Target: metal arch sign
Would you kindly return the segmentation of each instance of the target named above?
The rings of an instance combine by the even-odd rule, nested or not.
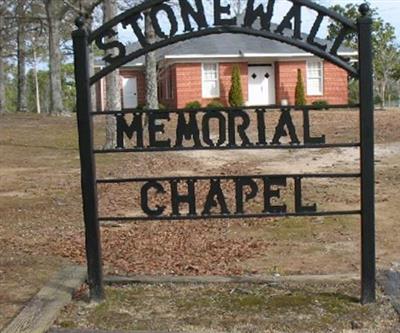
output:
[[[116,17],[90,34],[84,27],[84,19],[79,17],[76,21],[78,28],[73,34],[81,174],[88,271],[88,281],[92,298],[101,300],[104,296],[99,222],[113,220],[159,220],[293,216],[317,216],[357,214],[361,216],[362,259],[361,272],[361,302],[366,303],[375,302],[375,234],[374,177],[373,98],[371,28],[372,22],[367,5],[360,5],[360,18],[354,22],[308,0],[291,0],[292,6],[275,27],[271,24],[274,14],[275,0],[266,0],[255,7],[254,0],[248,0],[242,23],[235,18],[226,18],[230,13],[230,5],[213,0],[213,24],[207,20],[202,0],[180,0],[174,10],[166,0],[148,0]],[[355,143],[328,143],[325,135],[313,136],[310,121],[310,110],[322,111],[316,106],[267,106],[189,110],[185,109],[144,110],[109,110],[102,112],[92,112],[90,86],[112,71],[140,56],[170,44],[196,37],[227,32],[247,34],[276,40],[298,47],[335,64],[360,80],[360,103],[352,107],[360,107],[360,141]],[[360,171],[355,173],[244,175],[173,177],[112,178],[98,179],[96,175],[95,154],[134,153],[158,151],[261,149],[312,149],[333,147],[357,147],[360,151]],[[303,202],[302,193],[303,180],[319,178],[360,178],[360,209],[337,211],[320,211],[317,203]],[[135,216],[98,216],[97,185],[108,183],[142,183],[140,190],[140,204],[143,214]],[[93,116],[115,115],[117,147],[111,149],[96,149],[93,142]],[[348,33],[357,33],[359,44],[359,65],[357,69],[336,53]],[[102,50],[118,49],[118,54],[104,57],[107,66],[90,78],[89,61],[89,46],[94,43]],[[316,40],[316,36],[325,16],[341,24],[342,29],[330,47]],[[120,23],[124,27],[130,26],[141,47],[129,54],[123,41],[106,39],[116,35],[116,28]],[[148,43],[138,25],[145,12],[150,18],[158,38],[154,43]],[[302,34],[301,7],[315,11],[317,15],[308,35]],[[287,187],[288,181],[293,182],[293,207],[291,211],[286,204],[277,205],[274,199],[281,197],[280,190]],[[235,196],[233,204],[229,207],[225,197],[222,184],[229,182],[233,185]],[[200,206],[197,202],[196,185],[200,182],[207,182],[209,189]],[[270,111],[276,110],[280,113],[273,133],[266,132]],[[291,116],[293,112],[301,112],[303,121],[303,136],[299,137],[296,127]],[[249,212],[246,202],[257,197],[262,199],[262,210]],[[163,12],[169,23],[169,31],[165,32],[161,27],[158,14]],[[175,123],[174,136],[160,139],[165,129]],[[251,139],[247,132],[252,125],[256,130],[256,139]],[[217,122],[216,133],[211,133],[210,121]],[[290,139],[289,143],[281,143],[280,139],[287,133]],[[165,198],[159,201],[148,200],[154,194]],[[253,27],[256,20],[260,21],[260,28]],[[334,105],[329,108],[343,108],[343,105]],[[144,123],[144,114],[148,115],[148,123]],[[167,193],[169,206],[164,205]],[[186,205],[187,210],[181,211],[181,205]],[[128,122],[127,113],[132,118]]]
[[[89,35],[89,42],[95,42],[98,48],[105,51],[114,48],[118,50],[118,54],[104,57],[107,66],[97,73],[90,79],[92,84],[115,69],[149,52],[171,44],[189,39],[212,34],[227,33],[239,33],[257,36],[275,40],[292,45],[325,59],[346,70],[353,75],[357,77],[357,70],[344,59],[338,55],[338,51],[346,36],[357,31],[356,25],[351,21],[315,3],[304,0],[290,0],[293,4],[277,26],[272,28],[271,21],[275,19],[274,12],[276,0],[269,0],[266,6],[262,3],[255,7],[254,0],[248,0],[242,22],[236,17],[222,18],[231,15],[231,9],[229,4],[225,5],[221,4],[221,0],[213,0],[213,22],[208,21],[204,9],[203,0],[195,0],[193,4],[187,0],[180,0],[172,5],[169,0],[150,0],[119,15]],[[328,45],[319,43],[316,38],[324,18],[331,18],[343,27],[328,50]],[[132,40],[138,40],[142,48],[127,54],[127,46],[121,41],[106,42],[106,38],[116,36],[118,24],[124,29],[130,28],[133,33]],[[140,26],[140,22],[144,20],[145,13],[149,14],[157,39],[154,43],[148,43]],[[317,13],[317,16],[307,36],[302,33],[302,6]],[[164,14],[168,23],[169,31],[163,31],[159,19],[160,12]],[[293,20],[294,28],[289,35],[284,33],[285,29],[291,29]],[[259,28],[255,28],[255,21],[260,20]]]

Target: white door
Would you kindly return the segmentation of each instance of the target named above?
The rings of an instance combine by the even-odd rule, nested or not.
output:
[[[250,65],[248,67],[248,105],[266,105],[275,104],[275,80],[274,69],[273,65],[254,66]]]
[[[135,108],[138,106],[137,93],[137,82],[136,78],[123,78],[123,108],[126,109]]]

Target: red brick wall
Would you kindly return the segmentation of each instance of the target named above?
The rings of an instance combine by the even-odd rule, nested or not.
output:
[[[290,104],[294,104],[295,89],[297,78],[297,69],[300,68],[302,72],[305,88],[307,103],[310,104],[316,100],[325,100],[330,104],[348,104],[348,76],[346,71],[328,62],[324,61],[323,67],[324,69],[324,73],[323,96],[311,96],[307,95],[306,66],[306,61],[291,61],[289,62],[275,62],[276,78],[276,100],[279,105],[282,99],[287,99]]]
[[[201,64],[194,64],[191,63],[187,64],[175,64],[176,76],[176,107],[184,107],[188,101],[201,100]]]
[[[160,102],[166,106],[183,108],[189,102],[197,100],[204,106],[214,99],[202,99],[201,63],[187,63],[183,64],[175,64],[171,66],[172,83],[173,95],[171,99],[160,98]],[[310,96],[306,95],[307,102],[311,104],[314,100],[325,100],[332,104],[348,104],[348,76],[346,71],[330,63],[325,61],[323,66],[324,70],[324,91],[322,96]],[[276,102],[279,104],[282,99],[287,99],[290,104],[294,104],[294,98],[297,75],[297,69],[301,68],[304,80],[306,94],[307,94],[306,79],[306,61],[275,62]],[[234,63],[219,63],[220,101],[228,106],[228,99],[231,82],[231,74]],[[145,77],[143,71],[125,68],[120,70],[121,77],[137,77],[138,101],[139,104],[145,104]],[[240,69],[242,88],[245,102],[248,98],[248,63],[237,63]]]
[[[145,103],[145,78],[144,71],[131,69],[127,68],[123,68],[120,70],[121,80],[121,88],[122,86],[122,77],[129,78],[137,77],[136,78],[137,84],[137,89],[138,105],[144,105]],[[123,95],[121,90],[121,99]],[[122,104],[122,99],[121,102]]]
[[[180,108],[184,107],[189,102],[197,100],[205,107],[214,98],[202,98],[202,82],[201,63],[189,63],[187,64],[175,64],[176,76],[176,106]],[[231,83],[231,74],[234,63],[219,63],[219,70],[220,96],[218,99],[227,106],[228,102],[229,91]],[[246,101],[247,99],[248,89],[248,72],[247,63],[238,63],[240,69],[243,94]]]
[[[338,67],[337,66],[326,61],[324,61],[324,78],[325,76],[324,85],[324,93],[327,97],[328,102],[331,104],[348,104],[348,74],[345,70]]]

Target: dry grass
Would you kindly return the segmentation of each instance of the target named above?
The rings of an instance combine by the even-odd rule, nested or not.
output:
[[[358,327],[364,332],[393,332],[398,323],[398,317],[387,300],[380,298],[378,304],[365,306],[359,304],[357,296],[358,286],[354,283],[345,284],[259,285],[183,285],[144,285],[106,289],[107,300],[98,306],[88,305],[82,295],[66,308],[57,321],[57,326],[74,328],[79,327],[86,327],[117,330],[135,330],[193,332],[241,332],[245,333],[256,332],[342,332]]]

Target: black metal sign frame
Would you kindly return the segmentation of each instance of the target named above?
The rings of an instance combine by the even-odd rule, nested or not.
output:
[[[221,0],[214,0],[214,23],[207,22],[202,0],[178,0],[179,20],[184,29],[179,32],[176,9],[172,9],[167,0],[148,0],[143,3],[119,15],[93,32],[87,31],[83,17],[76,19],[77,30],[73,32],[74,59],[77,96],[77,113],[81,170],[81,180],[85,229],[88,278],[91,298],[98,301],[104,297],[100,233],[100,221],[122,220],[155,220],[289,216],[318,216],[359,214],[361,218],[361,300],[362,304],[375,302],[375,235],[373,81],[371,31],[372,22],[367,4],[360,5],[360,16],[356,23],[308,0],[291,0],[292,6],[276,27],[272,28],[271,21],[276,0],[266,0],[264,5],[254,6],[254,0],[248,0],[243,22],[237,22],[237,18],[225,18],[230,12],[230,6],[221,4]],[[247,108],[235,108],[187,110],[118,110],[92,113],[90,87],[107,74],[140,56],[170,44],[202,36],[222,33],[239,33],[272,39],[295,46],[326,60],[344,69],[351,75],[359,79],[360,95],[359,111],[360,125],[360,143],[325,143],[325,137],[310,137],[309,111],[319,108],[314,106],[305,106],[297,110],[303,113],[303,143],[298,139],[290,114],[296,108],[292,106],[263,106]],[[360,151],[360,173],[302,174],[238,176],[214,176],[96,179],[95,154],[132,152],[212,149],[309,149],[330,147],[358,147]],[[360,178],[360,209],[344,211],[317,211],[315,204],[303,204],[301,194],[301,181],[308,178]],[[119,216],[98,216],[97,184],[143,182],[141,201],[144,216],[123,217]],[[105,150],[96,149],[93,140],[93,116],[115,115],[117,127],[117,148]],[[317,42],[316,37],[322,22],[326,16],[343,26],[331,47]],[[285,186],[287,179],[294,179],[295,210],[290,212],[283,206],[272,205],[271,199],[280,195],[275,185]],[[89,46],[94,43],[102,50],[118,49],[118,55],[107,55],[104,59],[107,65],[91,77],[89,71]],[[348,33],[357,33],[359,63],[357,68],[338,54],[338,50]],[[121,41],[107,41],[107,37],[115,36],[118,24],[125,28],[130,27],[142,46],[128,55],[126,47]],[[160,205],[150,207],[147,199],[149,189],[159,193],[165,192],[162,182],[166,182],[172,191],[171,214],[164,214],[165,207]],[[171,114],[178,116],[175,144],[168,140],[158,141],[155,136],[165,129],[156,120],[168,121]],[[271,142],[265,136],[264,113],[278,108],[282,111]],[[228,211],[221,188],[221,181],[233,181],[236,187],[236,207],[234,212]],[[197,181],[210,181],[210,189],[201,212],[197,211],[194,196],[194,187]],[[257,181],[263,183],[264,208],[261,213],[245,212],[244,202],[260,193]],[[301,32],[301,11],[303,7],[316,12],[317,17],[306,38]],[[150,15],[157,38],[153,44],[147,42],[139,25],[145,14]],[[246,132],[250,119],[249,112],[256,112],[258,136],[257,142],[250,142]],[[218,120],[220,128],[218,141],[214,142],[209,135],[209,119]],[[144,144],[142,115],[148,113],[150,142]],[[167,34],[161,27],[158,16],[162,12],[168,19],[170,29]],[[282,145],[279,140],[284,134],[284,127],[289,132],[290,142]],[[132,139],[135,135],[135,147],[124,147],[124,138]],[[186,183],[187,194],[178,193],[177,188],[180,182]],[[202,143],[200,139],[197,115],[202,115]],[[179,208],[180,203],[188,206],[188,212],[182,215]],[[125,114],[131,114],[133,119],[130,124],[125,118]],[[183,144],[183,140],[193,140],[193,146]],[[253,28],[255,20],[260,20],[260,28]],[[242,121],[241,125],[235,126],[235,116]],[[250,190],[245,193],[242,189],[246,186]],[[340,108],[345,107],[338,105],[330,108]],[[212,212],[217,207],[221,212]]]

